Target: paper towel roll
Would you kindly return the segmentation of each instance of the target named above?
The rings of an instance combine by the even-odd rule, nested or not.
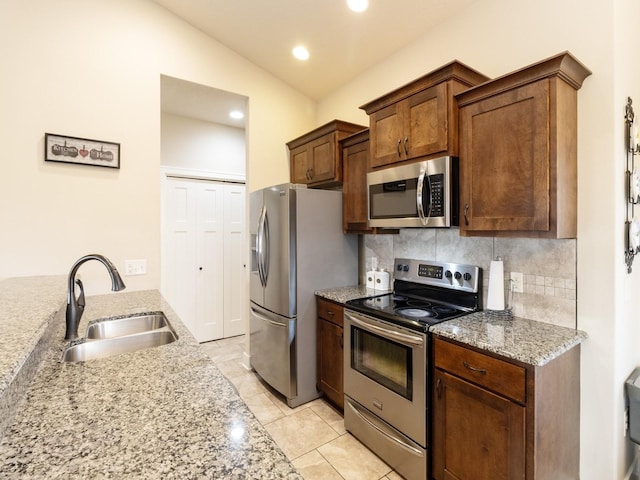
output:
[[[501,311],[505,309],[504,280],[504,268],[502,260],[491,261],[489,276],[489,284],[487,306],[489,310]]]

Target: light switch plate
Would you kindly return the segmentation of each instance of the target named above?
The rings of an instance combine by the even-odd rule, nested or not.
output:
[[[143,275],[147,273],[147,263],[146,259],[139,259],[135,260],[125,260],[125,276],[139,275]]]

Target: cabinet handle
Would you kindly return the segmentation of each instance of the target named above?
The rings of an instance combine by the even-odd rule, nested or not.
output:
[[[408,149],[408,137],[405,137],[404,142],[404,150],[406,155],[408,155],[409,154]]]
[[[482,369],[471,366],[468,362],[464,361],[463,362],[464,367],[473,372],[483,374],[481,375],[485,375],[487,374],[487,370],[486,369]]]
[[[399,158],[402,154],[401,149],[401,139],[399,139],[397,143],[397,151]]]
[[[327,311],[327,315],[331,317],[332,317],[336,314],[332,311]]]
[[[442,389],[442,385],[441,378],[438,378],[436,384],[436,388],[437,398],[440,399],[441,399]]]
[[[311,180],[313,178],[314,174],[313,169],[309,169],[309,176],[310,174],[309,179]]]
[[[464,217],[465,225],[468,226],[469,224],[468,216],[467,216],[469,208],[469,204],[467,203],[465,204],[464,213]]]

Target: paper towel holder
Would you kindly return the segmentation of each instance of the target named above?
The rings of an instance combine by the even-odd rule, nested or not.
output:
[[[508,280],[507,299],[506,304],[502,310],[495,310],[487,308],[486,312],[489,316],[509,319],[513,317],[512,308],[513,310],[513,298],[514,282],[510,277]],[[501,256],[496,256],[495,261],[501,262],[503,261]],[[491,287],[491,276],[489,280],[489,284]],[[503,294],[504,292],[504,285],[502,285]]]

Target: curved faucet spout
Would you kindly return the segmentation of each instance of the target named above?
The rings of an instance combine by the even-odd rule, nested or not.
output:
[[[75,277],[78,269],[82,264],[90,260],[96,260],[102,263],[107,269],[111,278],[113,291],[119,291],[126,288],[116,268],[110,260],[104,256],[99,254],[90,254],[82,257],[75,262],[70,271],[68,279],[68,293],[66,313],[66,329],[65,340],[71,340],[77,338],[78,326],[83,313],[85,304],[83,284],[80,280],[76,281]],[[75,284],[77,283],[80,290],[80,295],[76,298],[75,291]]]

